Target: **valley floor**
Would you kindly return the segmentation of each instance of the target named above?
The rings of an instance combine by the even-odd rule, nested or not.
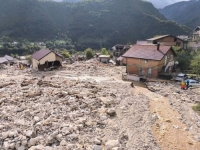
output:
[[[6,150],[10,149],[25,150],[27,149],[32,150],[49,150],[53,149],[58,150],[130,150],[144,149],[153,150],[198,150],[200,146],[200,116],[192,110],[192,106],[196,103],[200,101],[200,97],[197,89],[193,90],[181,91],[178,84],[174,83],[149,83],[148,86],[152,86],[156,91],[151,93],[142,83],[134,83],[135,87],[130,87],[130,82],[122,80],[122,72],[124,68],[115,66],[102,64],[95,60],[83,62],[76,62],[70,65],[65,65],[63,69],[45,72],[35,72],[28,69],[22,70],[13,67],[1,70],[0,77],[0,149]]]

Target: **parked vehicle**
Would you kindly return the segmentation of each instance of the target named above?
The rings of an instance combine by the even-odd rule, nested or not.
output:
[[[196,80],[192,79],[188,79],[184,81],[187,83],[187,80],[189,80],[189,87],[195,87],[199,86],[200,88],[200,82]]]
[[[188,76],[186,74],[180,73],[176,76],[175,81],[180,81],[180,83],[183,79],[184,80],[188,79]]]

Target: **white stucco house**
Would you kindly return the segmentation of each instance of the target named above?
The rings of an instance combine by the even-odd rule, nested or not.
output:
[[[110,55],[100,55],[99,57],[99,61],[103,63],[109,63],[110,59]]]

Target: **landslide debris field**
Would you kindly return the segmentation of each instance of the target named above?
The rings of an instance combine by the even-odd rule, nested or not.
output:
[[[200,116],[196,112],[192,110],[192,106],[200,101],[200,97],[198,93],[198,89],[192,89],[181,91],[177,83],[148,83],[148,87],[154,88],[155,92],[151,92],[139,83],[135,83],[135,87],[131,87],[129,81],[122,81],[121,76],[123,67],[102,64],[94,60],[85,62],[76,62],[70,65],[65,65],[63,69],[45,72],[35,72],[28,70],[19,70],[13,67],[1,70],[0,79],[0,150],[97,150],[168,150],[200,150]]]

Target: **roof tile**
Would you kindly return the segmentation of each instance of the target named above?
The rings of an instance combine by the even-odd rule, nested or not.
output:
[[[166,53],[171,49],[171,46],[166,46],[160,45],[159,50],[157,50],[157,45],[134,45],[121,57],[136,58],[142,59],[155,60],[161,60]]]
[[[32,55],[32,59],[33,58],[37,60],[40,60],[41,59],[53,51],[50,50],[48,49],[42,49],[38,51]]]

